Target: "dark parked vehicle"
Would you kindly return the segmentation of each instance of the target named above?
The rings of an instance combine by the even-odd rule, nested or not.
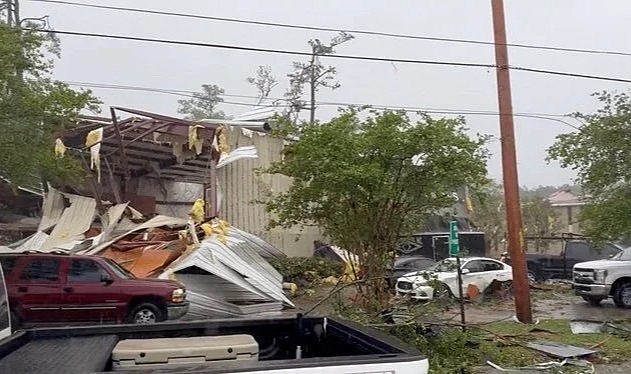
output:
[[[393,266],[387,270],[386,276],[389,287],[394,287],[398,279],[404,275],[416,271],[421,271],[426,269],[435,264],[434,260],[421,256],[404,256],[396,259]]]
[[[450,257],[449,252],[449,232],[425,232],[423,233],[417,233],[403,238],[399,246],[398,250],[402,255],[409,256],[421,256],[432,259],[437,262]],[[476,232],[462,231],[458,233],[460,249],[463,256],[483,257],[486,255],[485,236],[483,232]]]
[[[600,248],[596,248],[591,244],[584,240],[565,240],[565,245],[560,255],[536,254],[527,253],[526,257],[528,269],[528,276],[531,281],[541,281],[549,279],[572,279],[574,265],[578,263],[605,259],[609,259],[622,251],[622,248],[615,244],[609,243],[603,244]]]
[[[138,279],[111,259],[95,256],[82,256],[57,253],[0,254],[0,261],[6,280],[12,317],[14,324],[23,325],[50,323],[124,322],[145,324],[180,318],[188,312],[188,303],[184,286],[172,280],[150,279]]]

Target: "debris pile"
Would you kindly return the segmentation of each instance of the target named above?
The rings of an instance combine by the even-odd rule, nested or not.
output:
[[[50,188],[44,197],[43,214],[36,234],[8,246],[0,247],[0,253],[34,251],[48,253],[62,251],[68,253],[103,256],[112,259],[137,277],[175,278],[186,286],[191,304],[189,317],[207,318],[212,317],[238,317],[253,314],[280,312],[285,307],[294,307],[293,303],[285,296],[282,287],[282,277],[266,260],[285,256],[281,251],[256,236],[240,230],[218,219],[203,222],[203,201],[195,203],[189,219],[157,215],[149,220],[126,203],[118,204],[102,203],[108,207],[104,215],[98,215],[96,201],[92,198],[64,193]]]

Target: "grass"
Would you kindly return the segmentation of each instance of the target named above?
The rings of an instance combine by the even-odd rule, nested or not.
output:
[[[555,361],[555,359],[546,355],[525,347],[526,343],[530,341],[544,340],[566,344],[584,348],[597,350],[599,352],[588,359],[594,363],[621,363],[631,358],[631,344],[628,340],[631,336],[615,335],[607,333],[591,334],[572,334],[568,320],[545,320],[536,325],[525,325],[512,322],[500,322],[479,326],[486,331],[473,329],[472,334],[480,340],[479,352],[473,354],[482,366],[488,360],[506,368],[526,366],[542,362]],[[576,367],[568,366],[563,372],[575,372]]]
[[[335,307],[336,313],[361,323],[376,326],[415,346],[430,359],[430,374],[443,374],[462,373],[476,373],[476,368],[490,368],[485,362],[490,361],[505,368],[520,367],[551,361],[562,361],[525,347],[528,342],[542,340],[566,344],[599,351],[591,357],[585,358],[596,364],[618,364],[631,361],[631,333],[572,334],[568,320],[554,319],[541,321],[536,325],[526,325],[510,321],[488,323],[468,326],[467,332],[463,333],[458,326],[459,317],[448,320],[446,318],[457,312],[457,304],[452,302],[445,305],[437,302],[427,304],[415,305],[409,311],[425,324],[384,325],[383,320],[377,316],[371,316],[357,306],[340,303]],[[570,290],[558,289],[532,292],[533,300],[563,299],[572,295]],[[491,309],[506,304],[491,298],[482,302],[480,306]],[[560,373],[581,373],[576,367],[569,366],[555,372]],[[438,330],[427,331],[427,326],[434,323]]]
[[[486,362],[490,361],[505,368],[526,366],[549,361],[561,361],[528,348],[524,346],[530,341],[544,340],[588,348],[598,345],[595,350],[600,351],[588,360],[597,363],[620,363],[631,359],[631,336],[614,335],[606,333],[596,334],[572,334],[568,320],[545,320],[536,325],[525,325],[513,322],[500,322],[468,327],[468,331],[464,333],[457,327],[442,327],[439,332],[428,333],[417,326],[401,326],[390,330],[390,332],[418,348],[430,358],[431,374],[448,374],[460,372],[464,368],[468,374],[476,371],[472,368],[486,366]],[[576,372],[576,367],[569,366],[561,372],[568,373]]]
[[[524,325],[513,322],[502,322],[486,325],[484,328],[499,335],[517,335],[516,341],[526,342],[536,340],[546,340],[586,348],[597,346],[595,350],[599,351],[592,360],[593,362],[618,363],[629,360],[631,356],[631,335],[627,336],[619,334],[602,333],[596,334],[572,334],[568,320],[545,320],[536,325]],[[535,362],[541,362],[542,357],[549,362],[549,358],[527,348],[517,347],[510,347],[515,349],[517,355],[521,358]],[[502,358],[501,348],[495,347],[494,351]],[[503,363],[510,364],[512,360],[509,356]]]

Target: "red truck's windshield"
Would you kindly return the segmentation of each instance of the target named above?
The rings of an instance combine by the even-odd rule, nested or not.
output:
[[[135,276],[112,260],[105,258],[103,258],[106,264],[112,272],[113,272],[119,277],[123,279],[133,279],[136,277]]]

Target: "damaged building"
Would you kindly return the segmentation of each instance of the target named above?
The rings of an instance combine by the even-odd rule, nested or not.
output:
[[[25,191],[41,202],[41,219],[31,223],[30,231],[23,231],[23,239],[0,246],[2,252],[53,251],[104,256],[113,259],[137,277],[175,278],[186,285],[191,303],[190,316],[236,317],[264,313],[274,313],[293,305],[283,292],[281,275],[268,264],[268,259],[286,256],[311,256],[313,240],[321,238],[319,232],[268,231],[269,214],[256,202],[268,193],[282,191],[291,182],[281,176],[260,175],[256,172],[282,157],[283,140],[268,135],[265,121],[240,120],[224,121],[212,120],[195,122],[127,108],[112,107],[110,117],[83,117],[76,128],[59,134],[55,147],[59,157],[76,157],[82,161],[90,176],[84,188],[68,191],[46,186],[41,191]]]

